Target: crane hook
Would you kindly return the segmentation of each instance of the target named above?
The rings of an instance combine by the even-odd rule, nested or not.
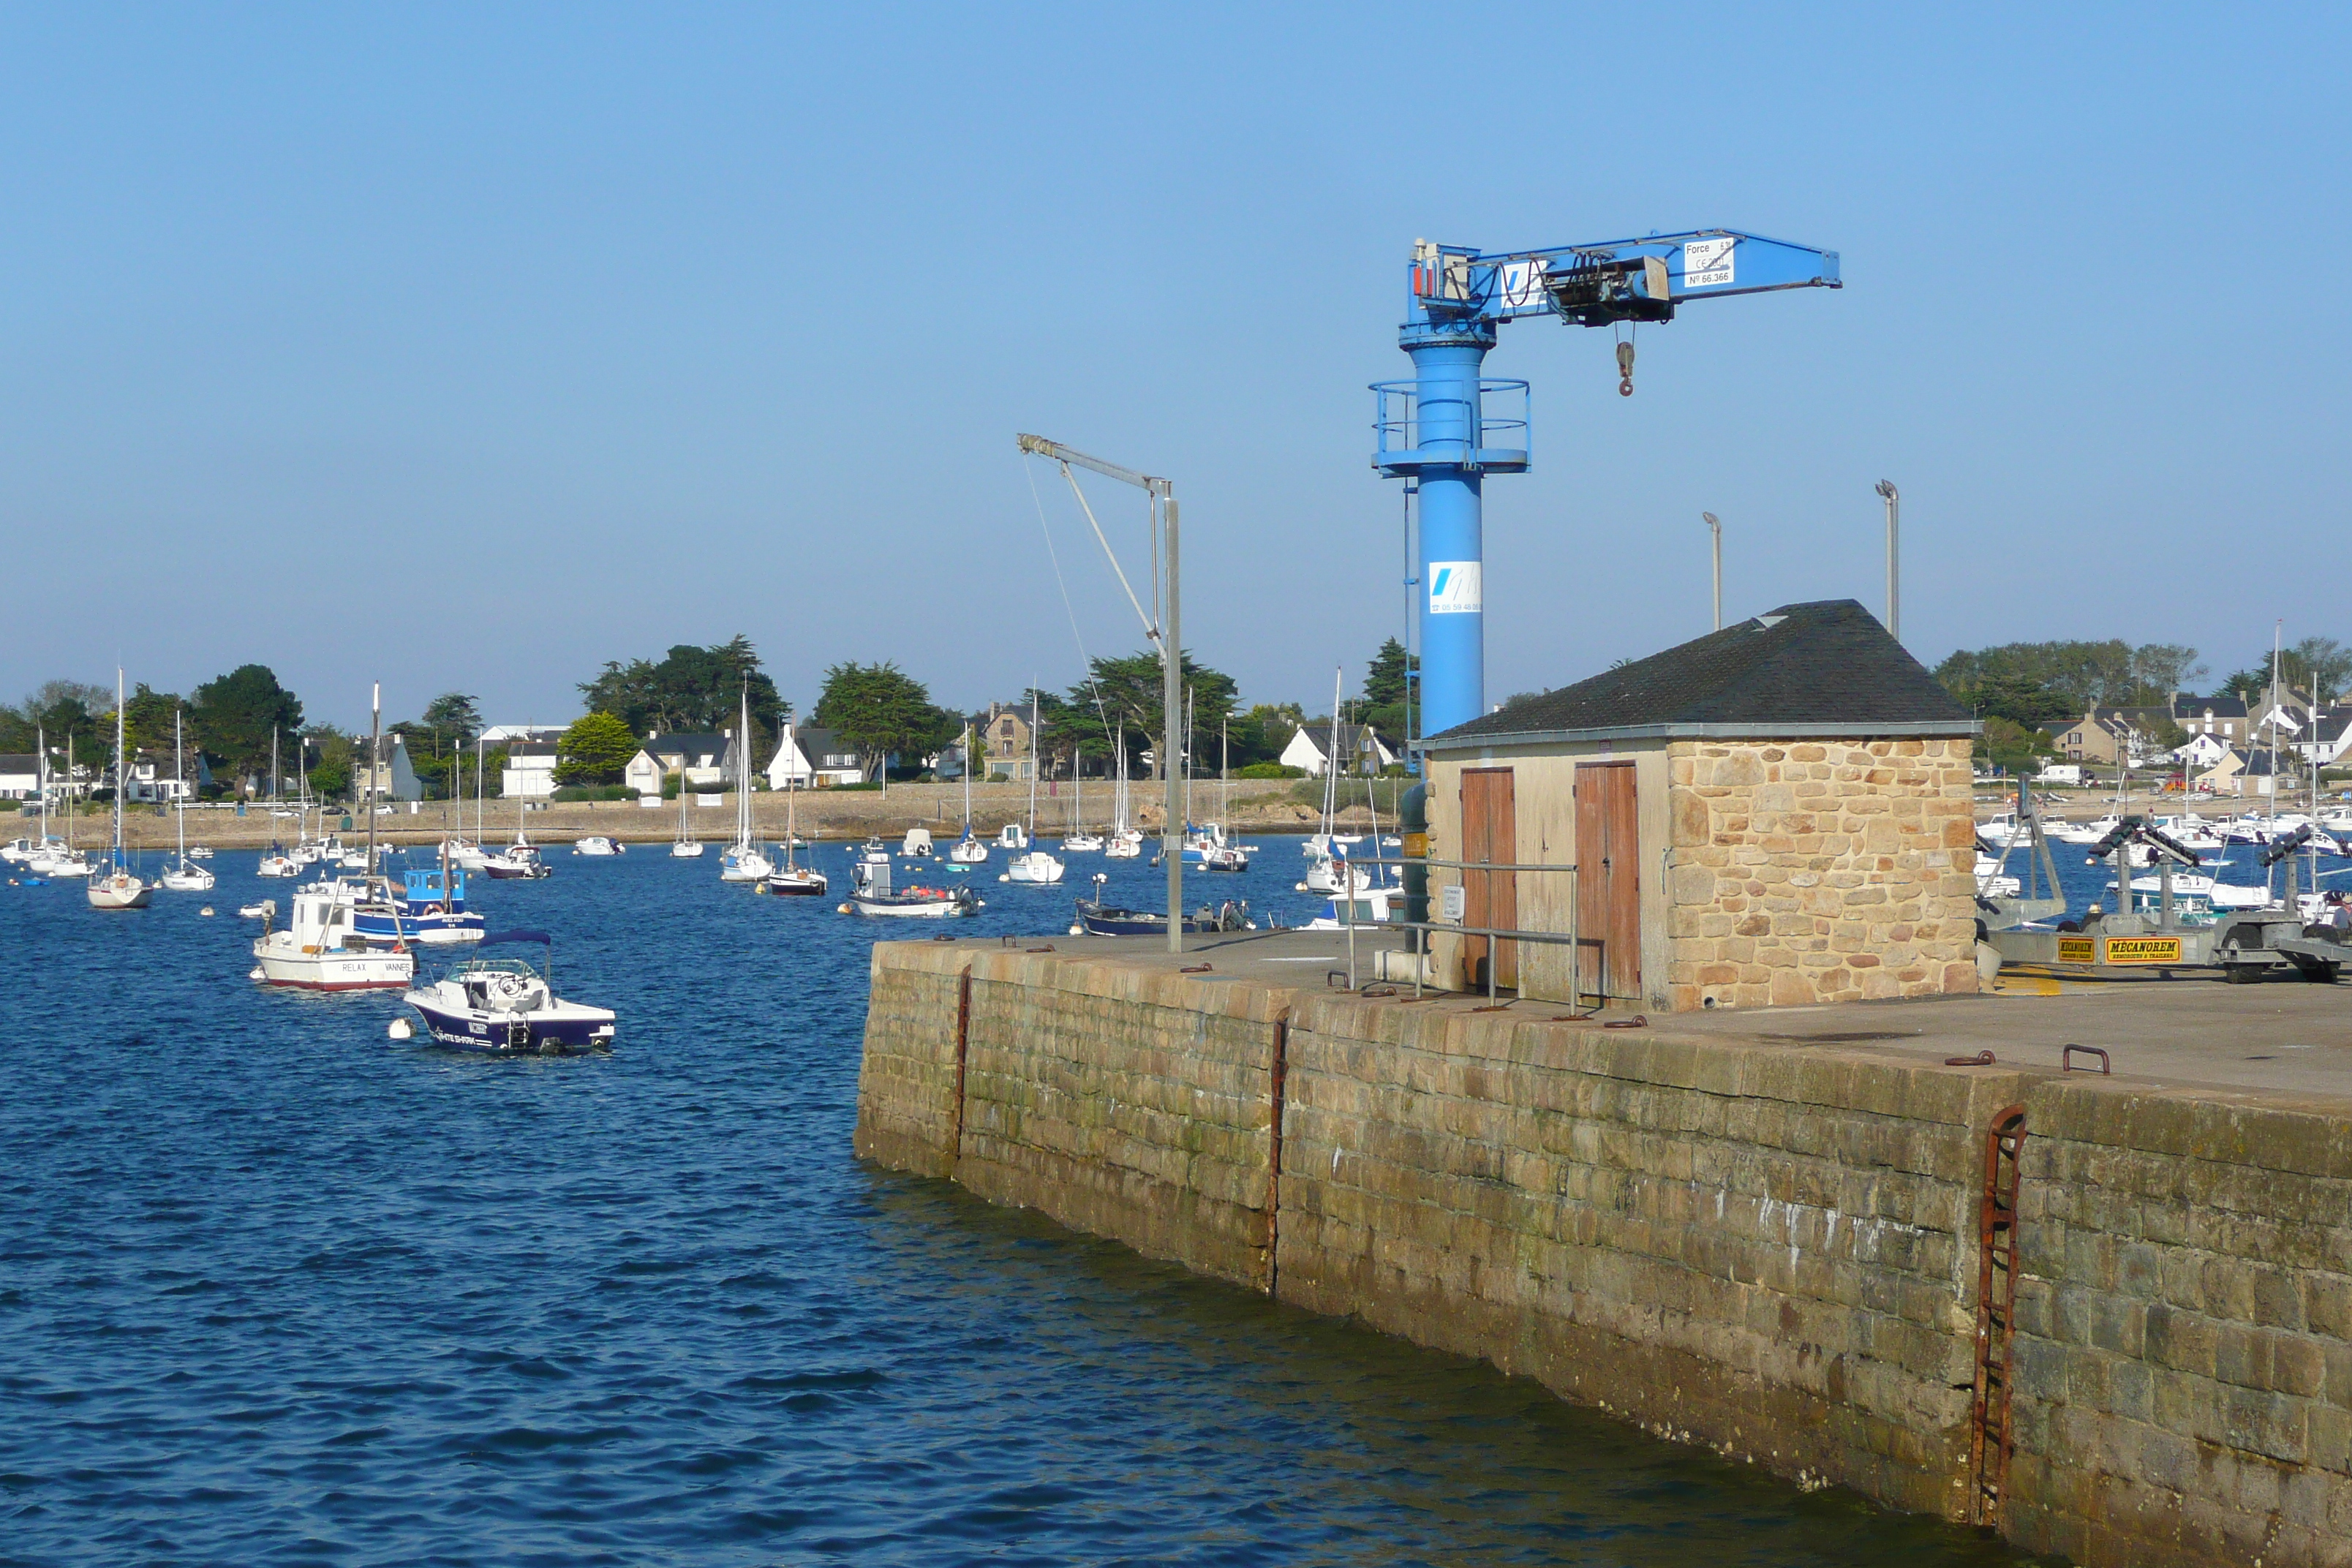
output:
[[[1622,396],[1632,396],[1633,390],[1632,376],[1635,355],[1634,344],[1630,341],[1621,341],[1615,346],[1617,362],[1621,375],[1619,390]]]

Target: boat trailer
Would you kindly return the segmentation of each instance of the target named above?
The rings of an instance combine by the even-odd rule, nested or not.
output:
[[[2217,970],[2230,983],[2251,983],[2288,969],[2315,983],[2333,983],[2352,955],[2352,949],[2331,928],[2305,925],[2299,912],[2294,856],[2312,837],[2308,826],[2266,847],[2260,859],[2264,870],[2285,865],[2284,907],[2228,913],[2209,924],[2186,924],[2176,911],[2172,878],[2176,867],[2196,868],[2200,858],[2140,816],[2127,817],[2088,852],[2092,864],[2112,854],[2116,871],[2117,912],[2087,916],[2079,928],[1981,930],[1979,939],[2000,953],[2003,967],[2015,964],[2047,968],[2070,976],[2109,977],[2152,971],[2166,978],[2174,971]],[[2143,846],[2158,870],[2158,902],[2153,911],[2136,907],[2131,886],[2132,846]]]

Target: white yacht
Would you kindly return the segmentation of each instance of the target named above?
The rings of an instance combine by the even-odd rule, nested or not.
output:
[[[90,878],[85,887],[87,901],[94,908],[108,910],[144,909],[152,902],[155,888],[131,871],[124,847],[123,800],[128,773],[124,740],[122,675],[118,668],[113,799],[111,805],[112,839],[109,861],[103,873]]]
[[[160,878],[161,887],[176,891],[209,891],[215,886],[216,878],[210,869],[193,861],[185,840],[184,825],[185,798],[184,791],[177,799],[176,824],[178,841],[178,863]],[[185,778],[184,747],[180,715],[175,711],[175,766],[183,782]]]
[[[737,826],[734,841],[720,857],[720,879],[723,882],[764,884],[777,869],[753,838],[751,800],[748,681],[743,690],[736,749],[739,760]]]
[[[625,847],[608,837],[598,835],[584,837],[575,841],[572,852],[576,856],[607,858],[625,854]]]

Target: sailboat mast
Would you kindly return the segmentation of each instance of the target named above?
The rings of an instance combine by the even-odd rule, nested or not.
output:
[[[123,805],[127,772],[124,756],[125,732],[123,708],[123,679],[121,668],[118,666],[118,682],[112,813],[112,854],[115,868],[119,871],[123,868]]]
[[[177,804],[177,845],[181,868],[184,870],[186,866],[186,855],[184,833],[184,811],[185,785],[183,718],[180,710],[175,708],[175,797]]]
[[[48,793],[47,782],[47,757],[45,726],[37,726],[37,771],[40,797],[40,830],[43,853],[47,854],[48,837]]]
[[[381,687],[379,681],[372,687],[372,726],[368,792],[368,798],[362,804],[367,812],[368,830],[367,868],[363,876],[363,889],[371,884],[376,871],[377,819],[374,798],[380,788],[379,771],[381,764]]]
[[[1033,710],[1031,728],[1031,765],[1029,785],[1028,818],[1025,836],[1034,843],[1036,834],[1036,789],[1038,768],[1038,731],[1039,711],[1036,691],[1033,682]]]

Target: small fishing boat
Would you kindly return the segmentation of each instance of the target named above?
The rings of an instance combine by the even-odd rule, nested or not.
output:
[[[294,893],[288,927],[271,930],[275,901],[266,900],[259,906],[265,931],[251,946],[257,963],[250,977],[264,984],[285,988],[326,991],[400,988],[411,983],[415,969],[414,957],[404,945],[374,949],[356,929],[356,906],[345,900],[334,884],[319,884]]]
[[[372,942],[391,942],[403,941],[435,945],[478,942],[487,928],[484,915],[468,908],[466,872],[452,867],[406,869],[397,883],[388,879],[370,879],[366,885],[338,884],[347,900],[357,908],[356,930]]]
[[[887,851],[869,850],[854,865],[855,887],[849,900],[837,907],[838,913],[901,918],[949,918],[977,914],[982,903],[966,885],[945,889],[915,885],[903,890],[893,889],[893,866]]]
[[[606,836],[586,836],[575,841],[572,852],[576,856],[605,858],[625,854],[625,847]]]
[[[1096,885],[1096,898],[1076,900],[1070,935],[1146,936],[1165,934],[1169,921],[1166,914],[1108,906],[1103,900],[1103,886],[1108,878],[1098,872],[1092,879]],[[1245,901],[1226,900],[1214,909],[1205,906],[1181,921],[1183,934],[1204,934],[1256,930]]]
[[[522,958],[473,957],[459,963],[426,984],[409,990],[402,1000],[419,1016],[431,1039],[443,1045],[503,1055],[568,1055],[611,1047],[616,1027],[613,1011],[564,1001],[552,993],[551,936],[536,931],[509,931],[486,935],[484,945],[537,944],[546,954],[538,967]],[[392,1026],[393,1038],[407,1038],[403,1018]]]
[[[552,869],[541,855],[537,847],[526,842],[518,841],[498,854],[485,857],[480,868],[493,879],[537,879],[551,877]]]

